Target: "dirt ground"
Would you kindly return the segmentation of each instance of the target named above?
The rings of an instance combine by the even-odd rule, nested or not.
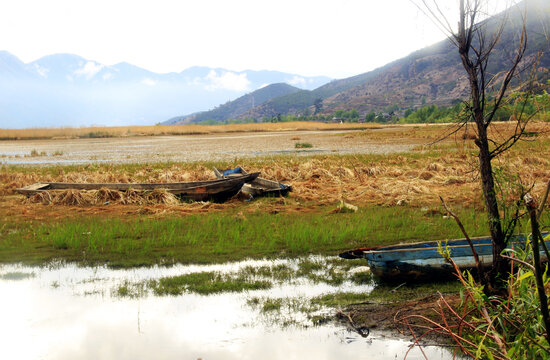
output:
[[[7,164],[45,164],[79,164],[103,162],[112,163],[188,162],[207,161],[224,161],[236,159],[287,154],[295,155],[367,153],[381,154],[407,151],[420,142],[402,142],[381,143],[364,136],[356,137],[357,130],[345,131],[293,131],[173,136],[144,136],[86,139],[19,140],[13,141],[0,141],[0,162]],[[312,144],[311,148],[296,148],[296,143]]]

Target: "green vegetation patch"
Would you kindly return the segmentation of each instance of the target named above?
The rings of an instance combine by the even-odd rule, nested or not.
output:
[[[244,221],[235,221],[235,215],[231,212],[190,215],[181,217],[171,216],[163,218],[134,217],[129,219],[96,217],[80,217],[39,224],[15,223],[1,223],[10,220],[6,218],[0,221],[0,262],[22,262],[34,264],[42,264],[55,260],[73,261],[88,265],[105,264],[113,268],[181,263],[211,263],[243,260],[249,258],[301,257],[313,254],[324,255],[336,255],[340,252],[351,248],[393,244],[399,242],[407,242],[457,238],[462,237],[460,231],[454,222],[441,216],[429,216],[415,208],[371,206],[350,214],[331,214],[329,208],[320,208],[318,213],[287,214],[283,213],[273,214],[259,211],[247,214]],[[485,217],[472,209],[455,209],[472,236],[483,235],[485,230]],[[321,265],[303,263],[302,267],[311,267],[326,271],[331,269],[321,269]],[[340,283],[337,272],[333,272],[331,282]],[[283,278],[288,275],[288,270],[276,272]],[[272,271],[266,269],[254,271]]]
[[[272,285],[269,281],[252,280],[242,277],[235,278],[214,272],[200,272],[170,277],[165,277],[158,280],[152,280],[149,285],[156,295],[179,295],[186,291],[192,292],[204,295],[226,292],[240,292],[248,290],[270,289]]]
[[[0,274],[0,279],[3,280],[11,280],[15,281],[19,280],[23,280],[35,277],[35,273],[21,272],[9,272],[4,274]]]

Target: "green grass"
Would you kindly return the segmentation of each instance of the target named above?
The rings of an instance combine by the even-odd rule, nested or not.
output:
[[[23,280],[35,277],[35,273],[19,272],[9,272],[4,274],[0,274],[0,279],[3,280],[11,280],[15,281],[19,280]]]
[[[249,290],[269,289],[271,286],[271,282],[258,280],[252,281],[243,277],[233,277],[214,272],[200,272],[183,275],[170,277],[165,277],[158,280],[151,281],[149,285],[153,290],[156,295],[179,295],[186,291],[206,295],[218,293],[233,292],[239,292]]]
[[[313,148],[313,145],[310,143],[295,143],[295,148],[299,149],[304,148]]]
[[[113,267],[126,267],[159,264],[188,263],[210,263],[241,260],[247,258],[297,257],[312,254],[335,255],[344,250],[356,247],[365,247],[403,242],[456,238],[462,235],[453,221],[442,217],[425,214],[417,208],[372,206],[349,214],[330,214],[327,208],[316,213],[292,214],[269,214],[258,212],[248,214],[245,221],[236,221],[231,211],[204,215],[172,216],[161,218],[134,217],[130,219],[94,217],[68,219],[58,222],[34,224],[0,223],[0,262],[44,263],[56,259],[92,264],[107,264]],[[484,234],[486,223],[483,216],[472,210],[456,209],[471,236]],[[334,281],[339,282],[335,273]]]

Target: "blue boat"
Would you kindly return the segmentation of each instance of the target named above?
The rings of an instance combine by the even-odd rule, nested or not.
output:
[[[391,282],[412,280],[418,281],[452,277],[454,273],[454,269],[451,264],[446,261],[439,249],[443,247],[448,250],[452,259],[461,270],[475,269],[476,265],[470,245],[466,239],[459,239],[455,240],[421,242],[372,248],[364,248],[347,251],[341,254],[340,257],[350,259],[365,258],[373,274],[382,280]],[[490,265],[493,259],[492,252],[492,241],[490,237],[478,237],[471,239],[482,266]],[[526,236],[518,235],[513,238],[509,245],[511,249],[525,248]],[[550,233],[542,233],[543,239],[550,249]],[[541,246],[541,260],[548,260]]]

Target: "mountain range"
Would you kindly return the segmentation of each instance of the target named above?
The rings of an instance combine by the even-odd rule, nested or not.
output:
[[[219,116],[220,108],[186,117],[179,117],[179,123],[209,119],[218,120],[255,118],[259,120],[280,115],[320,114],[329,116],[338,110],[347,110],[356,109],[362,118],[369,112],[389,112],[402,113],[407,109],[416,109],[426,104],[443,105],[451,105],[469,98],[469,84],[456,47],[448,40],[444,40],[372,71],[345,79],[334,80],[313,90],[305,89],[287,93],[262,102],[256,102],[253,107],[248,101],[248,109],[237,114],[229,111],[224,119]],[[537,60],[538,52],[543,52],[539,60],[538,82],[544,85],[550,77],[550,0],[525,0],[506,11],[484,21],[483,25],[490,33],[504,22],[505,26],[499,42],[493,50],[487,71],[489,75],[496,74],[506,69],[518,46],[524,14],[526,15],[526,25],[528,46],[524,59],[524,66]],[[524,79],[530,72],[526,71],[522,73]],[[224,104],[224,108],[230,108],[232,103]],[[376,50],[372,49],[375,57]]]
[[[122,125],[155,124],[181,113],[190,113],[212,107],[273,83],[287,83],[303,89],[313,89],[329,81],[329,77],[308,77],[275,71],[233,71],[220,68],[192,67],[178,73],[158,74],[124,62],[110,66],[72,54],[58,54],[46,56],[30,63],[25,63],[7,51],[0,51],[0,128],[107,125]]]
[[[193,122],[253,118],[258,120],[283,115],[319,114],[329,116],[337,111],[356,109],[361,117],[370,112],[393,112],[399,114],[408,109],[415,109],[427,104],[450,105],[469,98],[469,85],[456,48],[447,39],[371,71],[344,79],[332,80],[326,77],[309,77],[274,71],[233,71],[221,68],[193,67],[178,73],[158,74],[127,63],[121,63],[109,66],[71,54],[50,55],[26,64],[6,51],[0,51],[0,128],[11,128],[65,126],[164,124],[183,124]],[[517,47],[525,9],[528,46],[525,56],[524,65],[538,59],[538,82],[544,86],[550,78],[550,0],[524,0],[508,10],[482,22],[488,30],[494,29],[506,18],[505,27],[499,43],[493,50],[487,72],[490,76],[505,70]],[[372,56],[376,56],[377,49],[372,49]],[[529,72],[525,71],[520,74],[525,78]]]

